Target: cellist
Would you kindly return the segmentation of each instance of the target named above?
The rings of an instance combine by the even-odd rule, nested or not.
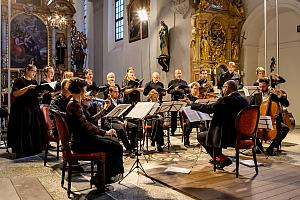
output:
[[[261,115],[271,116],[272,120],[276,123],[273,127],[276,131],[274,136],[267,137],[267,138],[272,139],[272,143],[270,145],[266,150],[266,153],[271,156],[276,155],[274,148],[278,149],[281,143],[286,136],[289,131],[289,129],[283,122],[281,105],[286,107],[289,106],[289,102],[287,98],[287,93],[282,90],[269,87],[270,83],[269,79],[270,78],[267,77],[259,79],[259,86],[260,92],[253,95],[250,101],[250,104],[259,105],[261,111]],[[259,141],[258,146],[260,151],[263,152],[263,148],[261,143]],[[265,140],[266,136],[263,138],[259,138]]]

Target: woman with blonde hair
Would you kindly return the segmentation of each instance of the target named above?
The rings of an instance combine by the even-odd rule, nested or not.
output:
[[[138,102],[140,102],[140,93],[143,92],[143,89],[140,84],[140,80],[135,77],[135,71],[134,67],[128,67],[127,70],[127,72],[122,82],[122,88],[124,88],[124,100],[123,98],[124,103],[132,104],[134,105]]]

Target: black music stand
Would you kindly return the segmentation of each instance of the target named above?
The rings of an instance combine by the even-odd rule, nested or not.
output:
[[[162,106],[157,110],[157,113],[161,113],[174,111],[178,112],[181,108],[185,106],[187,103],[179,101],[171,101],[169,102],[164,102],[160,105]],[[170,131],[168,131],[167,134],[167,144],[166,142],[165,146],[168,146],[168,152],[170,148],[170,146],[175,150],[177,150],[173,147],[172,146],[170,140]]]
[[[138,123],[138,130],[140,130],[140,121],[143,121],[144,119],[149,113],[152,109],[155,104],[155,102],[138,102],[135,106],[128,114],[126,117],[127,118],[135,119],[140,120]],[[140,162],[139,157],[138,147],[137,148],[136,155],[136,159],[128,173],[119,181],[119,185],[133,170],[137,168],[138,170],[141,169],[145,176],[149,178],[154,182],[146,173]],[[136,145],[138,146],[138,140],[137,142],[138,137],[137,136],[139,134],[136,134]],[[140,146],[142,145],[140,140]]]
[[[106,115],[104,117],[105,119],[110,120],[110,128],[112,128],[112,120],[115,118],[120,118],[131,106],[131,104],[120,104],[118,105]]]

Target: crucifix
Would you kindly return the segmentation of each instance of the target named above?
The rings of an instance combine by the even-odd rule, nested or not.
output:
[[[245,30],[242,35],[239,37],[241,37],[240,48],[241,49],[243,45],[244,40],[248,39],[245,37]]]

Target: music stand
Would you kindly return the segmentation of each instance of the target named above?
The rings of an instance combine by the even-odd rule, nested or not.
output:
[[[112,120],[110,122],[110,128],[112,128],[112,122],[113,118],[120,118],[131,106],[131,104],[120,104],[118,105],[106,115],[105,114],[104,118]]]
[[[179,101],[172,101],[168,102],[164,102],[162,103],[160,108],[156,111],[159,113],[175,111],[178,112],[182,107],[186,106],[187,103]],[[166,142],[165,146],[168,146],[168,152],[170,148],[170,146],[172,147],[170,140],[170,131],[166,132],[168,133],[167,138],[167,144]],[[174,147],[172,148],[175,150],[177,150]]]
[[[127,114],[126,118],[136,119],[141,121],[144,120],[144,119],[152,109],[155,104],[155,102],[138,102],[132,110]],[[140,162],[139,157],[138,149],[137,147],[136,155],[136,159],[128,173],[119,181],[119,185],[133,170],[137,168],[138,170],[141,169],[145,176],[149,178],[154,182],[146,173]],[[138,130],[140,130],[140,123],[138,123]],[[136,134],[136,143],[138,146],[137,136]],[[140,140],[140,144],[141,146],[141,142]]]

